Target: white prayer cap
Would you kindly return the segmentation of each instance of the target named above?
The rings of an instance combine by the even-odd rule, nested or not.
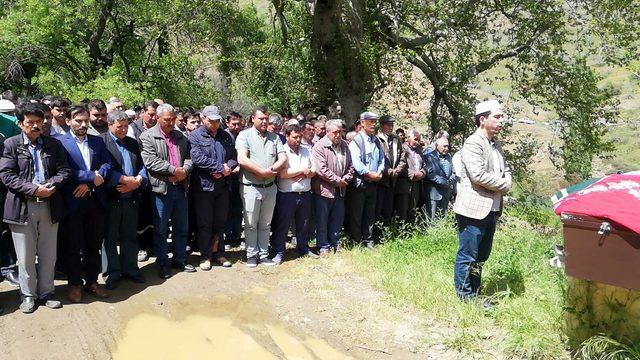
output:
[[[487,101],[483,101],[476,105],[475,110],[475,114],[476,116],[484,113],[496,110],[500,110],[503,108],[497,100],[489,100]]]

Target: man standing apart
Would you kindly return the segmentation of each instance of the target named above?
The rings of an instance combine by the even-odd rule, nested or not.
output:
[[[53,298],[54,290],[54,279],[57,250],[57,233],[58,223],[65,214],[64,200],[57,190],[70,178],[71,174],[63,147],[58,140],[41,134],[44,114],[36,104],[26,103],[18,108],[17,117],[22,133],[7,139],[4,143],[4,149],[0,164],[0,179],[9,191],[5,197],[3,221],[9,224],[18,260],[20,288],[22,300],[20,310],[25,313],[32,313],[36,308],[36,300],[40,299],[48,308],[61,308],[61,303]]]
[[[266,108],[262,106],[257,106],[251,118],[253,124],[251,128],[241,131],[236,140],[236,148],[238,155],[238,162],[241,167],[241,186],[240,191],[243,199],[247,261],[247,267],[256,267],[259,262],[267,266],[275,264],[268,256],[268,251],[270,227],[275,205],[277,192],[275,184],[275,177],[286,162],[286,156],[283,145],[277,135],[267,131],[269,114]]]
[[[114,110],[108,114],[107,121],[109,125],[109,131],[101,136],[110,155],[110,160],[112,168],[111,180],[107,189],[107,221],[108,227],[103,249],[103,275],[106,279],[106,289],[116,289],[123,277],[137,283],[144,283],[145,279],[137,264],[137,257],[139,246],[137,240],[137,234],[138,208],[141,192],[146,186],[148,182],[147,172],[143,164],[139,148],[138,142],[126,135],[129,124],[127,114],[119,110]],[[117,250],[117,244],[120,244],[120,255]]]
[[[308,227],[310,222],[311,206],[311,178],[315,176],[315,167],[312,161],[310,151],[301,145],[302,129],[297,125],[287,125],[285,131],[287,143],[284,147],[287,157],[285,165],[278,173],[278,190],[274,218],[274,228],[272,242],[272,248],[275,254],[273,261],[277,264],[283,263],[287,233],[292,221],[295,221],[295,235],[297,240],[296,244],[299,256],[319,257],[308,248],[309,234]]]
[[[348,146],[342,138],[342,120],[333,119],[326,122],[327,135],[320,139],[313,148],[312,155],[317,175],[316,180],[312,183],[313,189],[316,218],[316,242],[321,255],[327,256],[330,250],[338,252],[340,230],[344,221],[345,205],[345,196],[348,183],[352,180],[354,171],[351,162],[351,157]]]
[[[374,247],[373,231],[377,199],[377,183],[382,179],[382,175],[385,169],[384,152],[380,141],[375,135],[375,124],[378,119],[378,115],[372,112],[361,113],[360,119],[363,129],[354,138],[349,145],[350,154],[356,174],[353,180],[350,196],[351,200],[349,214],[349,229],[355,243],[364,245],[369,248]]]
[[[208,106],[203,109],[204,125],[190,134],[188,138],[191,146],[190,154],[194,168],[193,172],[193,186],[194,212],[196,216],[198,246],[201,254],[200,269],[207,271],[211,269],[211,260],[224,267],[231,267],[231,263],[224,256],[224,231],[228,213],[229,191],[229,185],[228,178],[237,166],[236,153],[231,136],[221,128],[222,117],[216,106]]]
[[[510,190],[512,183],[511,172],[505,161],[501,147],[494,137],[501,131],[504,115],[500,104],[494,99],[477,104],[475,111],[476,131],[466,140],[462,149],[462,168],[458,193],[454,206],[459,234],[459,245],[454,270],[454,281],[457,294],[462,300],[476,297],[480,291],[482,266],[490,255],[497,219],[501,213],[503,196]]]
[[[110,157],[103,140],[99,137],[87,134],[90,123],[90,115],[87,109],[81,105],[73,105],[67,109],[67,124],[70,128],[70,132],[58,137],[67,152],[67,160],[72,171],[72,176],[62,189],[68,210],[68,214],[62,223],[63,244],[62,251],[64,257],[63,266],[68,278],[68,297],[71,302],[78,303],[82,300],[83,273],[85,290],[99,298],[105,298],[109,295],[97,282],[101,267],[100,249],[105,235],[106,196],[103,184],[110,179]]]
[[[451,157],[449,153],[449,143],[447,137],[440,137],[435,142],[435,150],[425,155],[428,170],[427,177],[427,188],[429,192],[429,204],[428,213],[430,221],[434,221],[436,215],[443,216],[446,214],[451,196],[453,183],[455,180]]]
[[[377,218],[383,221],[384,225],[389,225],[394,213],[395,204],[394,197],[396,184],[398,177],[406,168],[406,162],[403,149],[402,144],[393,131],[395,119],[388,115],[384,115],[379,119],[380,129],[377,136],[381,143],[384,153],[385,168],[382,179],[378,184],[378,188],[376,212]]]
[[[189,144],[187,138],[179,131],[175,129],[175,110],[170,104],[163,104],[157,107],[158,120],[156,125],[139,136],[142,144],[142,159],[147,169],[152,193],[154,236],[154,250],[159,271],[158,276],[163,279],[171,278],[170,266],[184,272],[196,272],[195,268],[191,265],[186,263],[186,254],[188,223],[188,212],[187,193],[190,173],[192,166],[189,151]],[[167,238],[170,219],[172,228],[173,257],[169,264]]]

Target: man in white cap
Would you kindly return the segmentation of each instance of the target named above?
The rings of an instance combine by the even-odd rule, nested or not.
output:
[[[490,255],[497,219],[501,213],[504,195],[510,190],[512,184],[511,171],[505,161],[503,152],[495,137],[503,127],[504,115],[501,105],[495,99],[479,103],[475,110],[475,120],[478,128],[465,142],[461,152],[462,163],[457,197],[454,206],[459,234],[459,245],[454,268],[454,282],[457,294],[462,299],[473,299],[480,293],[481,274],[483,264]]]
[[[377,198],[377,184],[382,178],[385,167],[384,151],[380,139],[375,136],[375,125],[379,117],[374,112],[365,112],[360,115],[361,130],[348,145],[355,173],[350,190],[349,230],[353,239],[356,244],[360,243],[369,248],[374,247],[373,230]]]

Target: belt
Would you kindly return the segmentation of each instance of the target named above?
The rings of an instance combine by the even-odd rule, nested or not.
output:
[[[49,201],[49,198],[45,198],[30,196],[26,196],[26,199],[30,201],[34,201],[38,203],[46,202]]]
[[[246,183],[242,183],[242,185],[254,187],[259,188],[267,188],[272,186],[273,184],[274,186],[274,182],[273,181],[267,184],[256,184]]]
[[[301,195],[305,194],[310,193],[310,189],[309,191],[280,191],[281,193],[288,194],[296,194]]]

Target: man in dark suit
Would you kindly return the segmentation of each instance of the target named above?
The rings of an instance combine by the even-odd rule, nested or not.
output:
[[[451,195],[452,184],[455,179],[453,172],[451,157],[449,153],[449,142],[444,136],[435,141],[435,150],[428,153],[425,157],[427,168],[427,177],[426,186],[429,194],[428,213],[430,220],[434,220],[437,214],[444,216],[447,210]]]
[[[4,143],[4,149],[0,164],[0,179],[8,190],[4,207],[3,219],[10,227],[18,260],[21,301],[20,310],[26,313],[30,313],[36,310],[36,300],[42,300],[45,306],[52,308],[61,308],[61,303],[53,298],[58,222],[65,213],[64,202],[58,190],[71,176],[64,150],[58,140],[42,135],[44,113],[36,104],[27,103],[19,107],[17,117],[22,133],[7,139]]]
[[[387,114],[379,118],[380,128],[377,136],[381,143],[384,154],[385,168],[382,178],[378,183],[378,189],[376,209],[376,220],[382,220],[385,225],[389,225],[394,215],[395,201],[394,197],[395,193],[394,189],[398,178],[406,169],[406,161],[402,144],[398,137],[393,132],[395,119]]]
[[[71,180],[63,187],[63,193],[68,210],[68,216],[62,221],[64,267],[69,282],[68,297],[71,302],[77,303],[82,301],[83,272],[85,290],[98,298],[106,298],[109,294],[97,282],[101,267],[99,251],[104,237],[106,202],[106,197],[103,184],[109,179],[110,171],[110,159],[104,141],[97,136],[86,134],[90,124],[89,111],[83,105],[73,105],[67,109],[67,120],[70,130],[67,134],[57,137],[65,148],[69,165],[72,170]]]
[[[137,283],[144,283],[145,280],[137,264],[138,245],[137,234],[138,209],[141,192],[148,182],[147,173],[143,163],[137,141],[126,136],[128,125],[128,116],[124,111],[115,110],[107,115],[108,131],[100,136],[104,141],[110,155],[111,169],[111,180],[106,190],[107,200],[107,221],[108,227],[103,248],[103,276],[105,280],[107,289],[116,289],[123,277]],[[117,243],[120,243],[120,253],[118,256]]]

